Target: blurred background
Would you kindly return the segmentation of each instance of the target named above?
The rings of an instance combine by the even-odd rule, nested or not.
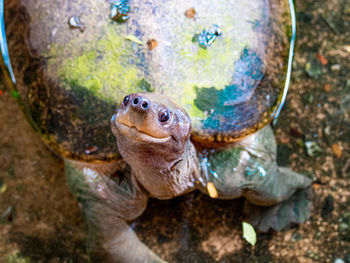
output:
[[[223,201],[213,200],[196,192],[170,201],[151,201],[146,212],[132,225],[140,238],[157,253],[172,262],[350,262],[350,122],[350,0],[296,0],[296,7],[298,26],[297,43],[291,85],[286,104],[274,128],[278,144],[278,163],[313,177],[314,205],[311,219],[304,224],[280,233],[271,232],[267,234],[258,233],[258,242],[254,248],[243,240],[241,226],[243,200]],[[11,93],[0,80],[0,262],[88,262],[85,244],[86,228],[77,203],[66,186],[63,163],[47,149],[25,119],[16,102],[16,94]]]

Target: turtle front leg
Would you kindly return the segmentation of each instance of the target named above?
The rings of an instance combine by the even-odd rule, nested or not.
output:
[[[126,221],[132,220],[139,216],[145,209],[147,204],[148,198],[146,194],[138,188],[137,184],[132,180],[129,167],[122,160],[118,162],[95,164],[83,162],[79,162],[65,159],[65,165],[66,175],[68,184],[72,192],[77,198],[87,223],[88,229],[88,247],[89,253],[93,262],[164,262],[143,243],[138,238]]]
[[[214,151],[208,155],[202,158],[202,171],[207,182],[212,182],[216,187],[218,194],[218,198],[229,199],[244,196],[252,205],[264,207],[258,210],[256,209],[247,209],[251,222],[255,224],[261,231],[266,231],[271,228],[275,230],[281,230],[286,227],[291,223],[302,223],[309,217],[311,204],[310,195],[308,190],[311,183],[311,180],[305,176],[294,172],[287,168],[279,167],[276,162],[276,142],[271,128],[267,127],[237,143],[232,147]]]

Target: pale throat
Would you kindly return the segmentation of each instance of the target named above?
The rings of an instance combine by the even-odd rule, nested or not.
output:
[[[194,190],[196,182],[199,176],[199,170],[198,159],[196,155],[196,151],[191,141],[187,141],[185,150],[182,155],[171,162],[159,161],[155,163],[151,163],[147,165],[143,164],[137,165],[138,167],[132,166],[132,174],[136,179],[145,189],[151,197],[159,199],[169,199]]]

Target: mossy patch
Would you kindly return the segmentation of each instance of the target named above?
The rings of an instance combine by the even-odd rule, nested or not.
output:
[[[239,120],[243,113],[251,113],[249,112],[243,112],[241,105],[245,103],[250,99],[250,95],[254,92],[263,76],[262,70],[263,66],[261,58],[254,52],[248,49],[244,49],[239,60],[236,61],[234,68],[236,69],[232,76],[234,80],[231,85],[227,85],[224,89],[218,89],[215,87],[195,87],[196,96],[194,100],[195,106],[200,110],[207,113],[208,118],[202,121],[204,127],[217,130],[234,129],[238,127]]]
[[[174,94],[175,100],[184,106],[192,118],[195,124],[202,120],[207,119],[208,115],[213,108],[204,110],[197,105],[194,101],[198,98],[197,93],[199,87],[214,87],[218,90],[223,90],[232,83],[236,72],[236,62],[239,60],[242,53],[247,47],[249,48],[253,45],[252,40],[255,32],[251,29],[252,33],[245,35],[238,39],[231,33],[235,26],[236,21],[234,21],[228,16],[223,19],[222,33],[210,47],[206,49],[200,48],[197,42],[193,40],[197,34],[203,30],[203,25],[198,25],[182,31],[176,34],[177,38],[174,48],[176,51],[173,55],[177,65],[175,69],[179,76],[175,85],[179,86],[178,91],[181,87],[180,95]],[[253,24],[247,23],[247,28],[253,28]]]
[[[26,257],[23,257],[20,253],[19,251],[16,251],[14,252],[7,257],[7,263],[31,263],[30,259]]]
[[[143,91],[144,89],[140,84],[144,78],[143,70],[140,66],[141,60],[141,53],[140,48],[137,44],[127,40],[119,31],[114,29],[107,25],[103,37],[97,38],[90,42],[87,42],[81,45],[78,40],[74,40],[66,45],[72,51],[64,53],[63,59],[57,58],[50,60],[51,66],[55,64],[58,65],[58,75],[65,85],[66,90],[74,89],[77,87],[84,88],[95,97],[110,103],[115,103],[128,93]],[[51,49],[54,54],[60,50],[60,47],[54,47]],[[151,90],[150,84],[146,89]]]

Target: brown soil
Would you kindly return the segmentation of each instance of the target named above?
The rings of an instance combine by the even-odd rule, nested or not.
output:
[[[278,144],[280,165],[289,166],[299,172],[312,175],[314,179],[313,213],[310,220],[304,224],[279,233],[258,234],[258,241],[254,249],[242,239],[242,200],[228,201],[213,200],[196,192],[170,201],[151,201],[148,208],[142,217],[132,224],[141,239],[156,252],[171,262],[333,262],[337,258],[350,262],[350,66],[350,2],[346,0],[297,0],[298,44],[295,57],[293,79],[286,104],[275,128]],[[53,155],[43,144],[40,138],[30,127],[10,93],[0,83],[0,120],[1,124],[0,139],[0,262],[87,262],[85,225],[77,203],[66,187],[62,161]],[[307,151],[308,142],[316,143],[319,149],[313,157]]]

